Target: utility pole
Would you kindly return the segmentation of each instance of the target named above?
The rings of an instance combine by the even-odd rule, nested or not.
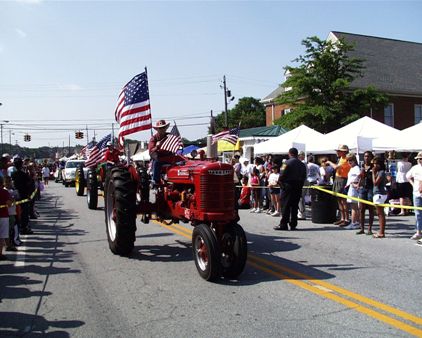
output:
[[[229,127],[228,126],[227,108],[227,95],[226,78],[224,74],[223,78],[223,82],[224,98],[224,105],[225,109],[224,112],[224,116],[225,128]]]

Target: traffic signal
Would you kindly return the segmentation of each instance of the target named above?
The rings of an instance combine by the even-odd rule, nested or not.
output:
[[[83,139],[84,135],[83,132],[79,131],[76,131],[75,134],[75,138],[78,139]]]
[[[31,140],[31,135],[27,134],[25,134],[24,137],[24,141],[26,142],[30,142]]]

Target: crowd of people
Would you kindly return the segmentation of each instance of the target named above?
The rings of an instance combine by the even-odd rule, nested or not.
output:
[[[252,213],[265,213],[274,217],[281,217],[280,223],[274,230],[296,230],[298,220],[306,219],[305,207],[310,201],[310,186],[319,185],[334,191],[337,201],[337,219],[333,225],[356,231],[357,235],[367,234],[377,238],[385,238],[386,216],[391,214],[405,216],[414,212],[416,219],[416,232],[410,239],[422,242],[422,211],[416,208],[422,206],[422,151],[414,157],[414,165],[410,162],[408,153],[401,153],[397,160],[395,152],[375,156],[371,151],[365,151],[361,164],[356,154],[350,152],[347,145],[340,145],[336,150],[337,160],[331,160],[326,156],[320,156],[317,162],[314,155],[309,155],[305,161],[305,154],[292,147],[288,153],[288,159],[268,155],[261,157],[255,157],[252,164],[248,159],[235,155],[232,160],[235,176],[235,182],[238,186],[237,195],[237,206],[241,209],[248,209]],[[374,218],[376,213],[379,225],[379,232],[373,232]],[[368,224],[365,224],[365,214],[368,209]],[[389,203],[390,207],[384,205]]]
[[[48,184],[48,180],[50,176],[50,169],[47,163],[39,164],[33,162],[28,158],[23,159],[16,154],[13,158],[8,154],[3,154],[0,160],[0,260],[6,260],[7,258],[3,251],[18,251],[17,247],[23,244],[20,235],[29,235],[33,234],[30,224],[30,219],[35,219],[39,217],[35,207],[35,201],[41,197],[40,192],[43,188],[44,184]]]

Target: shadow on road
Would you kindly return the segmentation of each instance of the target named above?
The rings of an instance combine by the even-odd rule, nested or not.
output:
[[[76,320],[56,321],[49,321],[38,314],[41,305],[46,298],[53,294],[47,290],[48,280],[51,275],[56,275],[81,273],[80,270],[64,266],[74,260],[74,253],[66,248],[72,243],[62,240],[72,236],[84,236],[86,232],[82,230],[73,228],[73,224],[80,218],[75,210],[65,209],[61,198],[44,193],[42,200],[36,201],[36,206],[40,215],[38,219],[31,220],[31,225],[34,231],[33,235],[22,236],[24,248],[23,253],[8,253],[9,259],[0,265],[0,304],[15,299],[28,299],[35,297],[31,302],[26,312],[0,312],[0,336],[17,336],[70,337],[64,330],[51,331],[51,328],[74,328],[84,325],[83,321]],[[33,306],[38,303],[36,310]],[[33,314],[27,313],[34,310]]]

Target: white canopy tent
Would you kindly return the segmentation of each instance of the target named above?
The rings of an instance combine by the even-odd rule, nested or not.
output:
[[[259,143],[254,146],[254,152],[256,155],[269,154],[287,154],[289,149],[292,147],[296,147],[300,151],[307,151],[309,152],[308,148],[312,143],[317,142],[322,142],[323,134],[320,133],[304,125],[302,125],[281,135],[264,142]]]
[[[149,151],[148,149],[143,151],[138,152],[131,157],[133,161],[149,161],[150,159]]]
[[[417,152],[422,150],[422,122],[415,125],[400,131],[399,134],[401,136],[392,138],[390,137],[381,137],[373,140],[373,149],[376,151],[386,151],[390,150],[403,151],[413,151]]]
[[[320,153],[334,153],[339,144],[344,144],[348,146],[350,150],[359,153],[373,149],[373,140],[382,137],[394,139],[398,139],[401,131],[377,121],[369,117],[365,116],[345,126],[323,136],[322,142],[312,142],[306,151],[316,154]]]

